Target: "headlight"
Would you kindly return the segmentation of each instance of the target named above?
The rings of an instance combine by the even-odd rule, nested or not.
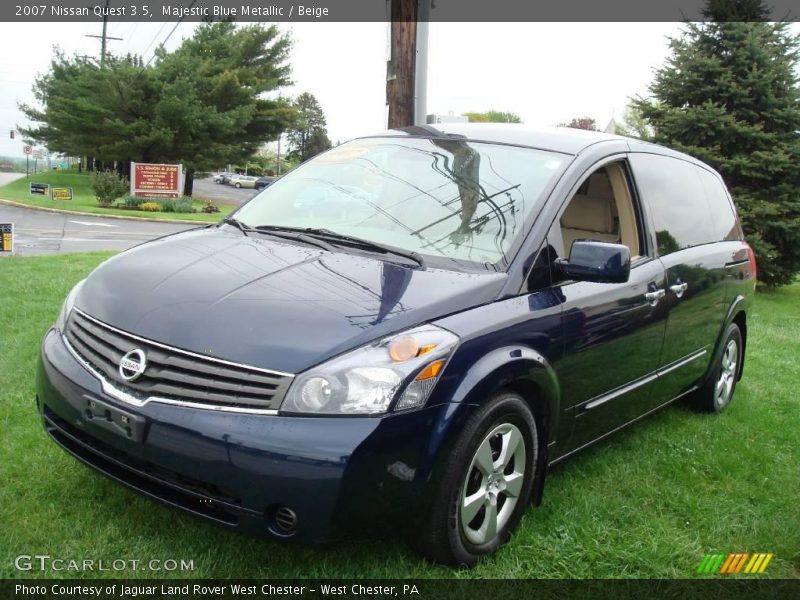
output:
[[[382,339],[337,357],[298,376],[293,382],[281,407],[281,412],[313,414],[373,414],[386,412],[396,398],[395,411],[421,406],[428,398],[458,340],[453,333],[432,325],[425,325],[408,331]]]
[[[62,306],[58,317],[54,325],[56,329],[63,331],[65,327],[67,319],[74,305],[75,299],[85,280],[85,279],[74,286],[67,296]]]

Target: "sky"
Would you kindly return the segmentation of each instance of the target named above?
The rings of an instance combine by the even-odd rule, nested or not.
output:
[[[655,68],[662,64],[668,53],[668,37],[681,31],[678,23],[430,23],[429,31],[428,84],[428,113],[444,114],[493,109],[518,113],[527,125],[546,128],[580,116],[592,116],[603,129],[613,116],[620,120],[630,97],[646,93]],[[291,96],[308,90],[318,98],[326,115],[330,139],[335,143],[386,128],[385,84],[388,36],[387,23],[296,23],[278,25],[292,34],[294,45],[291,57],[294,85],[283,92]],[[68,54],[99,56],[100,41],[85,34],[100,34],[100,23],[0,23],[0,155],[22,156],[22,141],[10,139],[9,131],[26,119],[16,107],[18,101],[33,102],[31,87],[35,74],[47,72],[55,43]],[[148,61],[157,45],[164,42],[169,51],[192,33],[195,23],[181,23],[168,40],[175,23],[110,23],[108,34],[124,40],[108,42],[111,53],[140,52]]]

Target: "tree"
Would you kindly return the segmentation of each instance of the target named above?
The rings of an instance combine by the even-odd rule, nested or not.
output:
[[[467,112],[462,114],[468,117],[469,122],[481,122],[504,123],[522,123],[520,116],[512,112],[507,112],[492,110],[484,112]]]
[[[288,58],[292,40],[286,35],[280,35],[277,26],[250,25],[239,28],[230,21],[203,24],[171,54],[159,49],[157,53],[156,72],[162,86],[162,95],[153,123],[164,135],[163,154],[184,163],[187,171],[184,195],[191,195],[194,171],[211,170],[221,164],[243,162],[253,155],[264,142],[276,139],[294,119],[294,109],[283,99],[267,99],[263,95],[290,84]]]
[[[130,56],[122,58],[108,56],[104,70],[90,60],[78,57],[70,58],[57,50],[48,73],[37,78],[34,84],[34,95],[42,107],[23,105],[19,106],[27,117],[39,125],[21,130],[28,138],[45,144],[54,151],[74,156],[93,155],[108,161],[132,159],[145,159],[149,149],[159,141],[149,122],[158,98],[158,84],[154,81],[152,70],[143,69],[138,59]]]
[[[632,104],[628,104],[624,113],[622,123],[614,122],[614,134],[645,140],[652,140],[653,132],[652,128],[642,114],[641,109]]]
[[[203,24],[171,54],[159,47],[154,65],[144,65],[139,57],[107,57],[104,69],[89,60],[56,53],[49,72],[35,81],[34,94],[41,107],[21,106],[26,115],[37,124],[23,132],[55,151],[71,155],[90,155],[106,161],[127,165],[129,161],[183,163],[187,170],[184,193],[191,196],[194,171],[212,170],[220,164],[240,162],[252,155],[265,141],[274,140],[292,120],[294,111],[286,100],[266,99],[264,95],[290,84],[288,58],[291,41],[274,26],[252,25],[238,28],[228,21]]]
[[[651,99],[638,98],[634,104],[654,130],[653,140],[686,152],[710,164],[720,172],[731,190],[747,237],[759,261],[759,279],[770,287],[790,283],[800,270],[800,203],[797,198],[800,181],[800,90],[796,71],[800,48],[798,37],[791,34],[786,23],[767,23],[768,10],[758,0],[711,0],[705,13],[713,22],[687,24],[680,36],[670,41],[671,54],[665,66],[658,70],[650,87]]]
[[[587,116],[582,117],[574,118],[568,123],[561,123],[557,126],[562,127],[574,128],[579,129],[596,131],[598,130],[595,119]]]
[[[295,158],[285,155],[279,157],[274,144],[262,146],[252,159],[253,161],[257,162],[265,174],[269,176],[274,176],[285,173],[297,165],[297,161]]]
[[[287,132],[290,149],[290,155],[301,163],[332,146],[327,134],[326,121],[323,110],[313,94],[305,92],[297,97],[293,104],[296,113],[294,122]]]

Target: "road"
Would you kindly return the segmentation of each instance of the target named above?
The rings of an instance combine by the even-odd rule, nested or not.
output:
[[[120,251],[154,238],[195,227],[194,225],[113,219],[48,212],[5,205],[0,204],[0,223],[14,223],[15,233],[15,254],[22,256],[43,255],[74,252],[99,251],[103,250]]]
[[[214,183],[213,178],[194,180],[193,189],[193,196],[197,198],[208,199],[216,202],[240,205],[252,198],[257,192],[252,189],[238,189],[232,186],[218,184]]]
[[[103,218],[103,217],[64,214],[21,208],[0,204],[0,223],[15,223],[15,255],[26,256],[92,251],[121,251],[145,241],[175,232],[191,229],[194,225]],[[240,205],[256,195],[254,190],[239,189],[226,185],[218,185],[210,178],[194,181],[194,195],[206,199]],[[0,187],[25,175],[23,174],[0,173]]]

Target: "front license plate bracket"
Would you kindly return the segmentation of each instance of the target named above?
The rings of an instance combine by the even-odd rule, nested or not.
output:
[[[144,417],[130,413],[96,399],[85,397],[84,416],[86,422],[96,425],[136,442],[142,442],[145,426],[145,421]]]

